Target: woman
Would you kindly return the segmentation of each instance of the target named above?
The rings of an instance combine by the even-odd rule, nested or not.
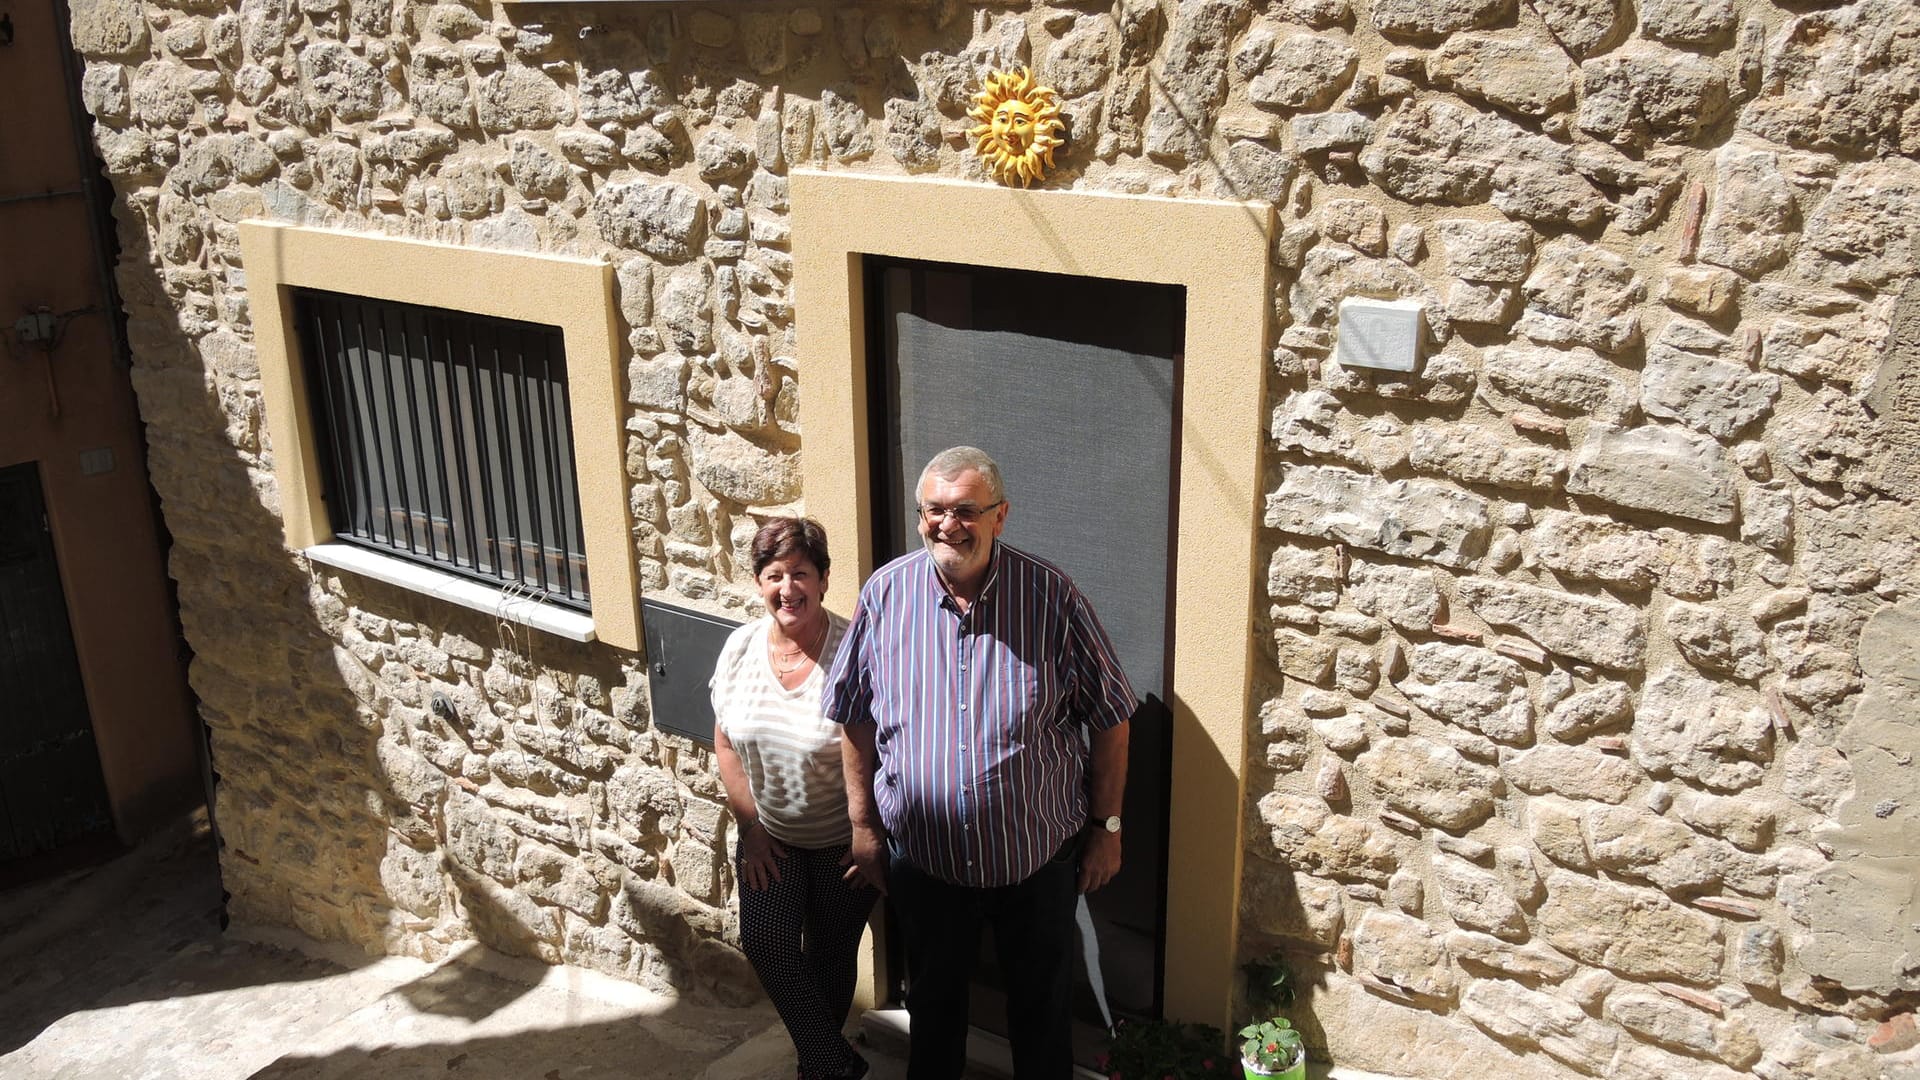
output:
[[[866,1074],[868,1066],[841,1034],[855,985],[857,945],[877,894],[872,888],[844,881],[851,835],[842,773],[839,729],[820,714],[821,687],[847,623],[820,606],[828,581],[829,558],[824,530],[811,519],[776,518],[760,529],[752,544],[753,575],[769,614],[734,631],[719,657],[710,686],[716,720],[713,744],[738,836],[736,863],[742,946],[796,1046],[800,1080],[853,1080]]]

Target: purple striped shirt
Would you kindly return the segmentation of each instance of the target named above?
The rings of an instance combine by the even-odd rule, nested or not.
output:
[[[950,883],[984,887],[1017,883],[1041,867],[1087,820],[1087,734],[1126,722],[1137,703],[1108,637],[1085,599],[1062,570],[997,541],[984,586],[964,616],[948,594],[925,549],[886,564],[866,582],[828,680],[824,709],[831,720],[876,724],[875,802],[883,823],[903,854],[920,868]]]

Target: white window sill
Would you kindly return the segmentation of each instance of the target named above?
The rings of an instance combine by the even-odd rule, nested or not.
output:
[[[352,544],[329,542],[305,548],[302,554],[314,562],[358,574],[518,624],[529,626],[565,639],[582,642],[595,640],[593,621],[589,616],[523,597],[403,559],[392,557]]]

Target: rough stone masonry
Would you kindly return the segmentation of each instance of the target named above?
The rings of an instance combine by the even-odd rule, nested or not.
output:
[[[651,725],[640,657],[555,641],[309,563],[282,548],[235,222],[257,216],[465,245],[599,255],[616,263],[627,338],[632,537],[648,591],[737,615],[752,606],[741,548],[758,520],[799,500],[796,354],[784,175],[793,166],[987,181],[965,150],[963,108],[984,69],[1028,64],[1060,92],[1071,135],[1051,188],[1271,202],[1279,213],[1268,377],[1267,493],[1256,515],[1270,605],[1254,614],[1265,674],[1253,734],[1242,947],[1248,957],[1283,948],[1313,987],[1297,1012],[1312,1041],[1344,1064],[1423,1077],[1913,1077],[1920,984],[1920,777],[1920,273],[1920,9],[1905,0],[990,0],[549,5],[401,0],[72,0],[87,106],[114,187],[137,388],[217,770],[224,870],[239,916],[429,958],[468,938],[694,995],[752,994],[729,905],[729,827],[708,755]],[[1339,300],[1354,295],[1422,300],[1426,359],[1412,377],[1343,369],[1330,357]]]

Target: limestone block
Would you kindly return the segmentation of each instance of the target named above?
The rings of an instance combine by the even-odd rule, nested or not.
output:
[[[1795,195],[1782,170],[1780,156],[1775,150],[1748,141],[1732,141],[1716,152],[1710,207],[1700,234],[1699,258],[1704,262],[1722,266],[1753,279],[1785,262],[1792,240],[1789,233],[1799,217]]]
[[[1283,627],[1274,629],[1274,639],[1277,663],[1281,671],[1292,678],[1314,684],[1327,683],[1336,658],[1337,646],[1334,642],[1324,640]]]
[[[1542,117],[1561,109],[1572,100],[1576,68],[1553,42],[1498,33],[1474,32],[1451,35],[1428,59],[1425,72],[1437,85],[1450,87],[1466,96],[1484,100],[1498,107],[1527,117]]]
[[[757,75],[776,75],[787,66],[787,12],[742,12],[739,16],[739,49]]]
[[[1397,112],[1373,145],[1359,157],[1370,179],[1393,195],[1411,202],[1436,202],[1466,205],[1488,201],[1508,215],[1542,223],[1584,227],[1600,221],[1611,211],[1607,199],[1575,168],[1577,155],[1570,147],[1529,131],[1498,115],[1479,113],[1434,98]]]
[[[601,236],[614,246],[637,249],[661,259],[678,262],[688,260],[700,249],[707,219],[703,198],[685,186],[667,181],[640,180],[606,184],[595,194],[593,211]]]
[[[1732,0],[1647,0],[1639,5],[1640,27],[1646,36],[1668,43],[1686,45],[1709,45],[1721,43],[1731,38],[1736,24],[1736,13]]]
[[[1632,989],[1616,992],[1606,999],[1604,1017],[1639,1035],[1676,1050],[1715,1058],[1742,1069],[1752,1065],[1760,1057],[1760,1045],[1748,1025],[1736,1016],[1719,1020],[1663,994]]]
[[[910,102],[889,100],[884,109],[885,138],[889,152],[909,173],[927,172],[938,166],[941,138],[940,116],[937,109],[930,103],[923,101]]]
[[[1354,971],[1371,975],[1419,996],[1447,1000],[1452,999],[1455,984],[1443,936],[1418,918],[1377,909],[1367,912],[1357,923],[1352,933]]]
[[[1528,307],[1518,326],[1520,332],[1540,344],[1581,345],[1601,350],[1619,351],[1640,341],[1639,309],[1647,291],[1627,261],[1605,249],[1565,236],[1551,241],[1541,250],[1534,269],[1523,285]]]
[[[1730,102],[1726,76],[1719,66],[1706,58],[1644,42],[1633,42],[1610,54],[1583,62],[1581,69],[1583,95],[1577,121],[1582,130],[1618,145],[1638,146],[1652,138],[1672,142],[1688,142],[1726,116]]]
[[[1507,892],[1500,878],[1463,860],[1446,856],[1436,856],[1431,867],[1434,881],[1447,914],[1457,925],[1473,930],[1479,930],[1508,941],[1522,941],[1526,935],[1525,919],[1518,905]]]
[[[1455,930],[1446,935],[1447,946],[1452,956],[1466,965],[1477,966],[1498,973],[1530,981],[1560,981],[1578,970],[1573,961],[1548,947],[1535,943],[1516,945],[1487,934],[1465,930]]]
[[[1430,570],[1387,563],[1356,561],[1349,567],[1348,593],[1355,607],[1365,614],[1384,619],[1401,628],[1421,632],[1429,630],[1444,608],[1437,574]]]
[[[1554,491],[1566,469],[1566,456],[1561,452],[1541,447],[1508,445],[1484,432],[1479,426],[1462,423],[1426,423],[1414,428],[1409,461],[1416,470],[1443,475],[1461,482],[1500,488],[1543,491]]]
[[[1542,512],[1530,537],[1534,554],[1540,563],[1561,577],[1581,581],[1595,581],[1636,590],[1650,588],[1666,552],[1658,538],[1631,526],[1608,518],[1547,509]]]
[[[1357,112],[1329,112],[1295,116],[1291,123],[1292,140],[1296,152],[1302,156],[1363,146],[1371,140],[1375,126],[1373,120]]]
[[[872,155],[875,145],[869,126],[869,118],[860,103],[857,90],[849,86],[838,86],[822,90],[820,99],[821,121],[829,152],[839,161],[845,163],[864,159]]]
[[[755,151],[746,141],[723,129],[714,128],[702,133],[695,145],[694,159],[697,171],[703,181],[715,185],[732,182],[750,174],[755,166]]]
[[[1540,746],[1515,755],[1501,764],[1502,773],[1515,787],[1532,794],[1557,794],[1573,798],[1598,800],[1610,803],[1623,803],[1643,781],[1643,775],[1627,760],[1582,747],[1566,746]]]
[[[1881,156],[1913,143],[1915,121],[1907,113],[1913,104],[1920,60],[1900,44],[1920,23],[1920,14],[1902,0],[1867,0],[1794,17],[1778,27],[1765,47],[1765,92],[1742,111],[1741,126],[1775,142],[1868,158]]]
[[[1523,744],[1531,740],[1532,706],[1524,671],[1517,663],[1487,650],[1468,645],[1426,642],[1414,648],[1407,677],[1396,686],[1414,704],[1437,718],[1507,743]]]
[[[1680,823],[1635,806],[1590,806],[1582,814],[1588,854],[1596,867],[1645,879],[1669,891],[1699,891],[1720,884],[1733,857],[1724,843],[1699,836]]]
[[[1515,629],[1553,652],[1617,670],[1635,670],[1644,663],[1645,630],[1644,617],[1634,609],[1615,602],[1483,578],[1473,578],[1460,581],[1458,595],[1483,619],[1492,624]]]
[[[1614,1031],[1588,1017],[1577,1005],[1506,980],[1490,979],[1473,982],[1461,996],[1461,1014],[1495,1037],[1535,1045],[1589,1073],[1603,1073],[1613,1058],[1617,1037]]]
[[[1630,745],[1634,762],[1656,774],[1670,773],[1717,791],[1740,791],[1760,781],[1772,753],[1772,723],[1756,695],[1726,683],[1709,681],[1680,668],[1670,668],[1649,679],[1636,710]]]
[[[1340,592],[1337,562],[1332,548],[1302,548],[1282,545],[1276,549],[1269,563],[1267,585],[1269,596],[1278,601],[1291,601],[1322,609],[1334,607],[1339,602]]]
[[[375,745],[386,793],[399,801],[416,805],[432,805],[447,784],[446,777],[432,766],[424,757],[392,738],[382,737]]]
[[[1274,792],[1260,798],[1258,806],[1261,819],[1268,828],[1273,849],[1283,863],[1306,873],[1348,881],[1361,881],[1383,886],[1399,864],[1399,841],[1389,831],[1371,823],[1332,813],[1319,799]]]
[[[1425,480],[1391,481],[1335,467],[1301,466],[1288,469],[1279,490],[1266,496],[1266,525],[1290,533],[1341,541],[1352,546],[1459,567],[1472,566],[1484,552],[1492,531],[1485,501],[1447,485]]]
[[[396,906],[423,918],[433,919],[440,913],[444,894],[443,877],[437,852],[422,850],[391,840],[379,868],[380,881],[387,898]]]
[[[1632,395],[1621,375],[1621,370],[1592,350],[1584,348],[1557,349],[1510,345],[1489,348],[1482,352],[1483,371],[1493,386],[1507,393],[1558,412],[1589,416],[1601,420],[1617,420],[1625,416],[1632,403]]]
[[[1676,816],[1697,830],[1722,838],[1747,851],[1764,852],[1771,841],[1778,811],[1774,802],[1743,796],[1731,797],[1688,791],[1677,795],[1673,808]]]
[[[1587,850],[1584,823],[1580,805],[1554,796],[1544,796],[1533,799],[1527,806],[1529,836],[1534,846],[1554,862],[1579,870],[1592,870],[1593,863]]]
[[[1675,904],[1657,892],[1584,877],[1564,870],[1554,870],[1547,878],[1548,897],[1538,913],[1540,930],[1550,943],[1582,962],[1599,965],[1626,976],[1642,978],[1670,978],[1704,985],[1718,979],[1724,950],[1718,921]]]
[[[1683,657],[1699,668],[1745,680],[1756,679],[1772,668],[1765,653],[1765,639],[1758,627],[1749,619],[1712,608],[1686,603],[1674,603],[1665,612],[1665,628]]]
[[[1764,924],[1752,924],[1741,928],[1731,947],[1731,973],[1743,984],[1776,991],[1780,984],[1782,954],[1780,933],[1774,928]]]
[[[1222,180],[1224,187],[1222,194],[1237,198],[1263,200],[1278,204],[1286,200],[1295,169],[1295,159],[1257,142],[1241,140],[1233,142],[1228,148]]]
[[[1448,745],[1419,737],[1411,737],[1375,745],[1356,759],[1356,764],[1371,781],[1380,801],[1423,822],[1457,832],[1475,826],[1492,812],[1498,776],[1492,769],[1468,761]]]
[[[713,315],[712,300],[714,277],[712,265],[702,261],[678,267],[670,272],[663,287],[657,318],[663,331],[679,351],[695,355],[709,352],[713,347]]]
[[[1338,715],[1315,718],[1312,723],[1313,730],[1330,750],[1343,755],[1351,756],[1367,746],[1369,738],[1368,730],[1363,716],[1355,713],[1343,713]]]
[[[1356,447],[1354,438],[1340,426],[1340,414],[1344,410],[1339,400],[1324,389],[1312,388],[1292,393],[1274,409],[1271,419],[1272,438],[1279,449],[1295,451],[1309,456],[1356,466],[1364,465],[1364,457]]]
[[[1440,254],[1446,258],[1446,268],[1453,276],[1470,281],[1489,281],[1510,284],[1525,281],[1534,257],[1534,236],[1531,229],[1513,221],[1479,221],[1470,217],[1443,217],[1434,224],[1434,234],[1440,238]]]
[[[448,855],[451,862],[472,872],[506,883],[514,882],[519,840],[513,832],[500,823],[481,800],[461,792],[449,794],[444,813],[448,837]]]
[[[1180,0],[1163,51],[1157,90],[1147,120],[1144,145],[1148,154],[1159,159],[1182,163],[1202,156],[1209,131],[1205,118],[1225,97],[1229,47],[1234,37],[1248,24],[1252,5],[1244,0]]]
[[[1769,414],[1781,388],[1778,376],[1751,372],[1745,365],[1678,349],[1657,341],[1649,347],[1641,382],[1641,406],[1648,415],[1674,420],[1725,442]]]
[[[603,918],[607,910],[608,897],[594,877],[575,859],[555,849],[535,844],[522,844],[515,869],[521,888],[533,900],[562,907],[593,921]]]
[[[1271,865],[1260,859],[1247,862],[1242,901],[1246,924],[1256,932],[1305,942],[1323,948],[1332,947],[1338,939],[1343,923],[1345,890],[1336,883]]]
[[[1618,0],[1529,0],[1529,5],[1539,13],[1548,28],[1571,55],[1577,58],[1589,55],[1615,39],[1623,20]]]
[[[1712,266],[1696,265],[1669,267],[1663,278],[1659,299],[1679,311],[1707,317],[1723,316],[1730,309],[1739,293],[1740,279],[1729,271]]]
[[[693,456],[693,477],[715,494],[744,505],[777,505],[795,500],[799,494],[799,464],[792,455],[766,449],[728,430],[716,433],[694,424],[687,432],[687,446]]]
[[[481,128],[490,133],[502,134],[560,126],[573,121],[575,111],[571,96],[541,69],[509,65],[479,79],[475,101],[476,117]]]
[[[1258,716],[1261,735],[1267,738],[1266,756],[1268,764],[1277,771],[1287,772],[1299,769],[1304,765],[1311,751],[1307,738],[1310,723],[1303,710],[1294,703],[1280,697],[1272,697],[1261,706]]]
[[[1424,3],[1417,0],[1377,0],[1371,11],[1374,24],[1386,37],[1400,39],[1429,39],[1496,24],[1506,18],[1513,9],[1512,0],[1443,0],[1433,3]]]
[[[380,71],[341,43],[321,41],[310,44],[299,52],[300,71],[312,102],[342,121],[371,120],[380,111],[383,82]]]
[[[1603,682],[1593,688],[1574,694],[1555,704],[1546,713],[1541,725],[1551,734],[1559,739],[1574,739],[1627,721],[1632,716],[1633,702],[1630,690],[1624,683]]]
[[[1117,31],[1110,21],[1103,19],[1076,19],[1071,28],[1056,44],[1041,69],[1042,77],[1065,99],[1079,97],[1098,89],[1107,82],[1112,70],[1113,58],[1117,43]]]
[[[1819,256],[1816,265],[1824,283],[1840,287],[1870,289],[1910,276],[1920,264],[1915,255],[1915,240],[1920,233],[1920,166],[1909,160],[1895,159],[1858,164],[1844,170],[1825,200],[1806,222],[1805,245]]]
[[[1574,460],[1566,486],[1568,493],[1591,496],[1619,506],[1646,510],[1718,524],[1729,524],[1735,519],[1736,501],[1735,468],[1719,445],[1710,438],[1672,428],[1648,426],[1625,429],[1597,423],[1592,425]]]
[[[1342,39],[1330,35],[1294,34],[1281,39],[1273,45],[1265,64],[1248,84],[1248,98],[1257,104],[1287,110],[1319,110],[1330,104],[1346,89],[1358,67],[1358,53]]]
[[[1329,240],[1345,243],[1369,254],[1376,255],[1384,254],[1386,246],[1386,216],[1382,210],[1369,201],[1360,199],[1332,199],[1321,208],[1320,217],[1322,235]]]

